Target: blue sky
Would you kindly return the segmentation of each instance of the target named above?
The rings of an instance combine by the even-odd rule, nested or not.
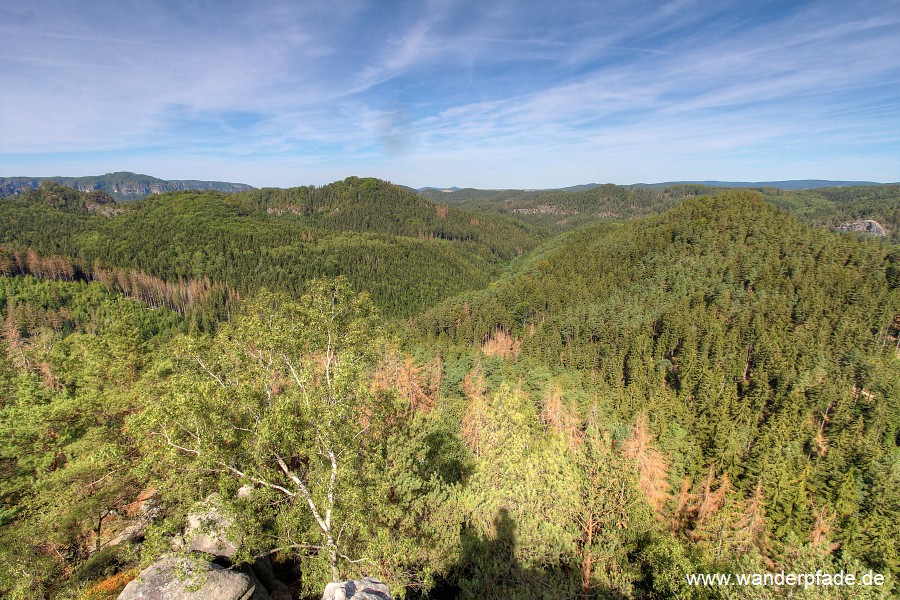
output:
[[[408,185],[538,188],[597,182],[624,183],[714,179],[752,181],[811,178],[900,181],[900,0],[791,2],[743,1],[415,1],[300,0],[278,1],[0,0],[0,176],[90,175],[126,169],[168,179],[213,179],[283,187],[327,183],[350,175],[375,176]]]

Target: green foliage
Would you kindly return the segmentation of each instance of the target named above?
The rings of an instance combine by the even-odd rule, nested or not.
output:
[[[640,560],[643,567],[650,598],[682,598],[687,599],[700,598],[704,596],[704,591],[688,585],[685,574],[697,572],[698,568],[688,556],[684,546],[671,536],[666,536],[658,539],[643,549],[640,555]]]
[[[479,214],[436,206],[405,190],[378,180],[352,178],[320,188],[269,189],[235,194],[186,192],[173,193],[131,204],[107,218],[84,212],[64,212],[47,186],[21,199],[0,201],[0,243],[7,243],[24,256],[26,247],[45,257],[59,256],[70,263],[71,275],[102,280],[100,268],[126,271],[109,284],[127,292],[139,286],[142,292],[160,287],[158,280],[136,285],[129,281],[136,271],[171,283],[210,280],[243,294],[265,288],[298,294],[307,280],[324,276],[345,276],[358,291],[367,291],[379,307],[391,316],[407,317],[447,296],[486,285],[503,263],[533,248],[542,235],[535,229],[505,217]],[[0,272],[15,274],[33,271],[38,261],[0,257]],[[89,195],[56,185],[58,193],[86,205]]]
[[[674,206],[684,199],[706,193],[714,189],[703,186],[682,185],[659,189],[607,184],[578,189],[526,191],[522,190],[484,190],[464,189],[451,192],[424,190],[422,195],[434,201],[473,210],[506,214],[521,220],[555,230],[567,230],[599,221],[622,221],[662,212]]]
[[[199,340],[186,337],[173,342],[173,372],[156,388],[159,400],[135,418],[129,428],[148,432],[156,443],[147,453],[163,479],[172,468],[191,469],[207,481],[192,481],[194,490],[223,489],[223,499],[243,516],[245,554],[274,546],[302,559],[305,584],[312,590],[355,569],[350,557],[392,561],[390,548],[401,549],[406,542],[396,529],[382,530],[388,523],[413,533],[413,522],[388,505],[402,501],[404,510],[411,510],[435,485],[398,466],[411,466],[409,432],[389,398],[376,403],[365,377],[382,334],[368,297],[351,293],[346,281],[313,281],[298,300],[265,291],[247,303],[232,324],[223,325],[213,339]],[[233,500],[237,486],[247,484],[257,487],[250,501]],[[388,547],[370,545],[373,538],[383,543],[394,540]],[[393,475],[385,482],[376,477],[379,472]]]
[[[634,583],[642,578],[638,565],[631,559],[658,533],[650,505],[641,494],[636,471],[614,446],[609,435],[599,431],[596,425],[590,425],[573,459],[579,475],[578,481],[575,522],[580,550],[581,584],[583,592],[606,591],[626,596],[634,594]]]
[[[542,436],[533,406],[517,390],[503,389],[488,398],[473,397],[463,429],[469,424],[468,444],[474,448],[478,460],[456,500],[465,525],[462,534],[459,565],[454,575],[464,598],[548,598],[569,597],[574,593],[576,582],[563,568],[577,552],[571,525],[574,521],[574,503],[558,503],[559,498],[566,497],[576,484],[576,474],[560,440]]]
[[[465,189],[448,192],[428,189],[419,193],[433,201],[467,209],[504,214],[554,230],[568,230],[600,221],[623,221],[661,213],[690,198],[719,193],[732,193],[725,189],[695,184],[679,184],[663,186],[621,186],[607,184],[578,188],[530,191],[520,190],[485,190]],[[845,223],[863,219],[874,219],[886,227],[893,243],[900,241],[900,185],[875,185],[788,191],[768,187],[753,188],[769,202],[794,214],[803,223],[835,229]]]
[[[688,187],[640,192],[603,185],[589,190],[491,198],[471,192],[465,202],[502,199],[520,218],[566,229],[543,204],[575,211],[565,218],[616,220],[679,205],[664,214],[624,223],[603,223],[558,235],[529,252],[546,234],[502,216],[478,214],[428,202],[384,181],[352,178],[322,188],[169,194],[123,208],[50,184],[0,206],[0,437],[0,596],[17,598],[74,596],[98,579],[136,566],[132,547],[109,543],[123,525],[118,515],[151,487],[161,490],[163,511],[142,542],[144,563],[167,551],[194,503],[216,492],[241,535],[240,561],[268,551],[295,566],[307,594],[316,596],[327,579],[374,574],[387,579],[397,597],[532,598],[729,597],[729,591],[687,587],[686,573],[832,569],[875,570],[895,581],[900,567],[894,529],[899,519],[900,380],[897,376],[900,303],[896,249],[881,241],[814,230],[749,191],[686,199],[705,190]],[[890,190],[763,193],[822,226],[892,208]],[[809,590],[804,597],[837,597],[828,590]],[[756,589],[758,598],[774,597],[779,590]]]
[[[98,553],[108,536],[110,511],[122,510],[140,492],[142,483],[135,473],[136,441],[123,431],[124,419],[140,405],[131,386],[137,381],[159,333],[169,330],[176,322],[166,311],[148,312],[137,304],[112,295],[97,284],[43,281],[26,278],[1,278],[0,283],[0,316],[3,320],[4,356],[8,365],[3,384],[5,392],[0,403],[0,466],[0,505],[3,517],[0,533],[0,593],[15,597],[55,597],[67,588],[103,574],[94,568],[105,562]],[[72,574],[68,582],[63,575]]]
[[[833,229],[845,223],[860,220],[874,219],[887,228],[891,240],[895,245],[900,242],[900,184],[879,186],[841,187],[789,192],[767,188],[762,191],[766,200],[781,208],[789,210],[804,222]]]
[[[746,501],[762,481],[767,526],[779,541],[809,539],[826,519],[831,542],[845,538],[863,521],[857,485],[843,476],[852,466],[864,482],[875,481],[876,461],[895,454],[897,446],[897,360],[891,345],[897,341],[890,324],[900,310],[900,296],[886,283],[890,247],[880,243],[813,231],[761,201],[751,192],[688,201],[664,215],[616,227],[595,226],[556,239],[490,288],[440,304],[417,320],[422,332],[436,343],[455,342],[483,347],[500,332],[520,342],[520,359],[589,372],[599,395],[612,399],[613,418],[628,421],[644,410],[668,426],[661,437],[678,469],[674,487],[683,479],[703,498],[695,482],[703,481],[712,464],[717,479],[725,476]],[[870,555],[893,556],[892,543],[877,536]],[[840,497],[843,529],[835,527],[833,502]]]

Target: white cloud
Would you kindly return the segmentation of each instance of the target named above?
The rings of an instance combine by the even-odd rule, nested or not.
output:
[[[122,153],[121,168],[137,170],[133,160],[187,177],[212,178],[211,172],[240,174],[249,183],[295,184],[299,173],[318,183],[327,172],[338,178],[365,170],[415,185],[430,184],[415,177],[459,185],[564,186],[605,177],[616,181],[682,179],[700,168],[761,180],[776,170],[818,165],[824,171],[803,176],[838,177],[827,170],[850,164],[870,175],[840,174],[849,178],[900,179],[900,161],[883,148],[900,143],[900,41],[900,2],[876,2],[847,8],[835,2],[816,3],[781,15],[756,12],[744,3],[712,7],[689,0],[675,0],[654,11],[638,3],[497,3],[469,5],[453,2],[382,6],[364,2],[239,4],[190,5],[97,3],[88,9],[65,11],[45,1],[0,21],[0,35],[7,41],[0,58],[0,170],[24,173],[66,164],[104,173],[114,151]],[[845,147],[844,164],[820,149]]]

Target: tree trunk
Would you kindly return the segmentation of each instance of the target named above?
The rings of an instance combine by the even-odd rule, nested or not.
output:
[[[333,582],[338,582],[342,581],[338,565],[338,557],[336,544],[330,533],[326,535],[326,547],[327,547]]]

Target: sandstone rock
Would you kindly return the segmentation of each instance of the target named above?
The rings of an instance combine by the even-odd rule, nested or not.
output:
[[[244,574],[206,561],[170,556],[165,556],[139,574],[137,578],[130,582],[118,596],[118,600],[252,600],[256,589],[250,578]]]
[[[873,220],[861,220],[842,224],[843,225],[838,226],[838,230],[844,233],[851,232],[862,233],[878,237],[883,237],[887,236],[887,232],[883,226],[878,222]]]
[[[387,585],[375,578],[367,577],[361,580],[354,580],[343,582],[333,582],[328,584],[322,597],[322,600],[391,600],[390,592]]]
[[[276,579],[270,559],[266,557],[256,559],[252,566],[252,570],[257,578],[267,590],[272,600],[292,600],[291,594],[287,585]]]
[[[203,501],[197,504],[187,517],[184,533],[172,540],[172,548],[176,550],[209,554],[217,557],[217,561],[228,565],[236,555],[241,542],[240,534],[234,531],[234,523],[217,494],[212,494]],[[248,581],[253,590],[246,600],[292,600],[288,586],[276,579],[269,557],[263,557],[250,564],[235,565],[230,571],[239,574]],[[252,493],[252,488],[241,488],[246,493]]]
[[[119,527],[109,528],[105,534],[111,530],[113,533],[111,538],[102,540],[103,546],[116,546],[126,542],[142,539],[146,529],[161,513],[161,504],[160,495],[155,488],[147,488],[132,502],[124,507],[120,515],[123,519]]]
[[[232,519],[225,513],[217,494],[213,494],[208,497],[193,511],[187,517],[187,525],[184,535],[184,541],[189,551],[200,552],[230,558],[235,555],[240,544],[240,538],[229,531],[233,524]]]

